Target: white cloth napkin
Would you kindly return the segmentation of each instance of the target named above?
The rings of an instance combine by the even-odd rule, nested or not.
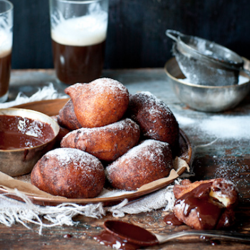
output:
[[[7,108],[22,104],[30,102],[45,100],[61,98],[67,98],[69,97],[65,94],[59,94],[52,83],[49,83],[48,86],[44,86],[41,90],[41,88],[38,88],[38,91],[31,96],[29,97],[24,94],[25,93],[19,92],[15,100],[13,101],[2,103],[0,103],[0,109]]]
[[[148,212],[157,209],[163,209],[166,211],[171,211],[173,207],[175,199],[172,191],[173,185],[170,186],[148,195],[137,201],[128,202],[125,198],[120,204],[109,207],[104,207],[102,203],[84,205],[80,205],[72,203],[65,203],[55,206],[43,206],[35,205],[22,193],[15,189],[15,195],[23,199],[26,202],[20,202],[14,199],[7,198],[4,194],[0,195],[0,223],[1,223],[9,227],[16,223],[20,223],[29,229],[28,223],[39,225],[38,233],[42,234],[43,227],[44,228],[67,225],[67,226],[72,226],[79,223],[72,220],[74,216],[79,215],[96,218],[100,218],[104,216],[109,212],[115,217],[122,217],[126,214],[137,214],[143,212]],[[42,218],[47,219],[46,223],[43,222]]]

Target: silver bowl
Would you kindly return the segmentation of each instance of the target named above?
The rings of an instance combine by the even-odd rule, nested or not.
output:
[[[240,72],[240,75],[245,77],[249,80],[244,83],[235,85],[221,86],[210,86],[198,85],[190,83],[185,81],[185,77],[180,69],[178,64],[175,58],[172,58],[166,63],[164,68],[167,75],[168,81],[172,86],[175,93],[180,100],[191,108],[196,110],[208,112],[219,112],[231,109],[237,106],[248,94],[250,90],[250,77],[243,71]]]
[[[30,173],[32,169],[38,160],[48,151],[52,149],[56,141],[56,138],[59,132],[59,126],[54,119],[44,114],[39,112],[26,109],[10,108],[6,109],[0,109],[0,115],[18,116],[25,117],[38,121],[43,122],[49,124],[52,128],[54,132],[54,137],[48,141],[40,145],[33,147],[22,148],[18,149],[4,150],[0,150],[0,171],[11,176],[18,176]]]

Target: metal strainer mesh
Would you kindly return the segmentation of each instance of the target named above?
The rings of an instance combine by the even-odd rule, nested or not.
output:
[[[240,70],[243,70],[243,66],[244,62],[242,58],[238,55],[232,51],[222,46],[204,39],[196,37],[184,35],[176,31],[171,30],[167,30],[166,34],[176,42],[173,45],[173,53],[183,73],[191,83],[195,84],[213,86],[221,86],[234,85],[238,83],[238,78]]]

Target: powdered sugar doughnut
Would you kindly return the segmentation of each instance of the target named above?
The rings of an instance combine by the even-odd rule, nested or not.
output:
[[[105,181],[105,177],[104,168],[101,162],[95,157],[87,153],[77,149],[65,148],[59,148],[48,152],[37,162],[31,173],[31,183],[40,189],[50,194],[62,196],[69,198],[90,198],[95,197],[102,191]]]
[[[169,147],[168,143],[163,142],[149,139],[151,140],[146,140],[131,149],[126,153],[115,161],[110,164],[106,169],[106,175],[109,181],[114,188],[126,190],[135,190],[143,185],[158,179],[168,176],[170,171],[172,168],[172,153]]]
[[[149,92],[142,92],[130,96],[130,99],[128,111],[128,116],[136,122],[138,123],[141,129],[141,132],[144,138],[159,140],[164,142],[168,142],[173,150],[178,146],[179,134],[179,126],[174,115],[164,102],[160,100],[155,96]]]
[[[58,124],[63,127],[67,128],[71,130],[74,130],[82,127],[80,123],[78,121],[75,114],[74,109],[73,103],[71,99],[60,109],[58,116]]]
[[[77,119],[82,127],[88,127],[88,128],[104,126],[115,122],[121,119],[126,111],[128,106],[129,100],[129,94],[127,88],[119,82],[115,80],[107,78],[101,78],[91,82],[88,84],[82,84],[78,83],[71,86],[65,89],[65,93],[69,95],[73,101],[74,109]]]
[[[133,121],[128,118],[106,126],[95,128],[82,128],[73,131],[69,133],[62,139],[61,143],[61,147],[67,147],[80,149],[89,153],[104,161],[113,161],[125,153],[131,148],[137,144],[139,140],[140,136],[140,129],[138,125]]]

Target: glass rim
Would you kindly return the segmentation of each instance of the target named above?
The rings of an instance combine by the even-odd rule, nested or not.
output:
[[[74,0],[54,0],[55,1],[61,2],[64,3],[80,4],[88,4],[96,2],[105,1],[103,0],[78,0],[80,1]],[[50,0],[50,1],[54,1],[52,0]]]
[[[13,10],[14,6],[10,1],[6,0],[0,0],[0,3],[3,2],[9,5],[9,8],[7,10],[3,11],[0,10],[0,15],[11,11]]]

